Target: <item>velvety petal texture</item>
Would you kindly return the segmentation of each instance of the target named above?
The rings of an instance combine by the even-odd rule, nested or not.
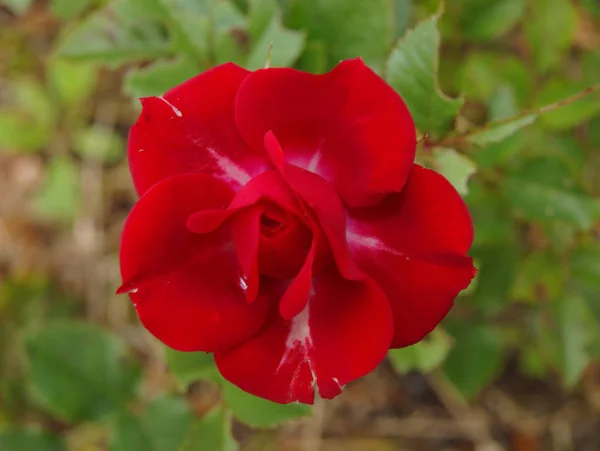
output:
[[[349,211],[348,239],[355,259],[361,269],[375,279],[383,289],[391,303],[394,313],[395,327],[393,347],[404,347],[419,341],[434,328],[449,311],[458,293],[467,287],[475,274],[471,258],[465,255],[474,239],[471,219],[465,204],[458,193],[445,178],[433,171],[414,164],[403,193],[390,195],[375,207]]]
[[[172,348],[184,351],[211,351],[232,346],[248,338],[258,331],[264,322],[268,308],[267,300],[262,298],[251,304],[246,302],[241,268],[229,243],[230,238],[227,230],[220,230],[208,235],[199,235],[189,232],[186,227],[186,219],[191,213],[202,209],[226,205],[233,194],[225,184],[205,174],[186,174],[165,179],[149,190],[137,203],[126,221],[122,237],[120,259],[123,282],[121,290],[128,292],[142,322],[149,331]]]
[[[128,156],[133,182],[140,197],[124,224],[120,253],[122,284],[119,293],[128,293],[144,326],[158,339],[176,350],[214,352],[216,364],[223,377],[250,393],[280,403],[313,403],[315,395],[330,399],[340,394],[346,384],[374,370],[390,348],[407,346],[419,341],[446,316],[459,292],[468,286],[476,272],[468,252],[474,237],[470,214],[456,190],[441,175],[413,164],[416,145],[415,125],[401,97],[359,59],[344,61],[326,75],[314,75],[291,69],[273,68],[251,72],[230,63],[213,68],[168,91],[164,96],[142,99],[142,113],[129,135]]]
[[[277,311],[272,311],[263,329],[252,339],[232,349],[215,353],[216,364],[224,377],[248,392],[281,403],[298,402],[313,403],[315,387],[321,397],[329,399],[339,394],[347,383],[373,370],[386,355],[392,336],[393,327],[389,303],[380,288],[370,280],[360,281],[346,281],[333,269],[322,273],[314,280],[309,301],[303,311],[289,321],[282,318]]]
[[[240,187],[265,168],[265,163],[261,150],[254,152],[243,141],[234,121],[234,103],[239,87],[250,72],[230,63],[213,68],[170,90],[163,97],[150,97],[142,99],[142,112],[137,122],[130,130],[128,145],[128,157],[132,176],[137,192],[141,195],[157,182],[169,176],[191,172],[204,172],[222,180],[234,188]]]
[[[258,70],[247,77],[241,85],[235,103],[235,121],[245,141],[254,149],[262,150],[265,133],[272,131],[279,141],[288,162],[318,174],[331,183],[344,201],[351,206],[361,206],[375,203],[386,193],[399,191],[403,186],[414,159],[416,144],[416,133],[414,124],[407,107],[397,93],[359,59],[342,61],[337,67],[327,74],[314,75],[288,68],[279,68]]]

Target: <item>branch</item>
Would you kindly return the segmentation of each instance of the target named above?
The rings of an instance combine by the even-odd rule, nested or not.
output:
[[[526,110],[514,116],[501,120],[489,122],[483,126],[468,132],[462,135],[451,136],[436,143],[428,143],[428,147],[438,147],[464,145],[468,139],[472,136],[509,123],[517,121],[531,115],[538,116],[550,112],[577,101],[600,90],[600,83],[597,83],[571,96],[550,104],[538,108]]]

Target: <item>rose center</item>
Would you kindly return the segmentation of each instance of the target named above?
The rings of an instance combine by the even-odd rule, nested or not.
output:
[[[260,221],[260,226],[261,234],[268,237],[272,237],[281,232],[287,227],[289,221],[287,214],[283,209],[275,205],[268,205],[261,216]]]
[[[302,221],[294,214],[273,203],[265,202],[263,212],[260,218],[260,231],[261,235],[259,253],[259,270],[263,274],[276,279],[287,278],[295,276],[304,262],[312,241],[312,233]]]

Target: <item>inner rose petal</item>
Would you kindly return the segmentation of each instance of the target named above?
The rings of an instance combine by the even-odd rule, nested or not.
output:
[[[271,202],[264,202],[264,209],[260,218],[260,241],[258,259],[258,267],[261,274],[277,279],[282,279],[294,277],[303,265],[311,246],[312,238],[312,231],[296,215]]]

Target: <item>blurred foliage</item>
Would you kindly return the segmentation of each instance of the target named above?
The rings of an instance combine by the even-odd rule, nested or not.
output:
[[[102,101],[102,81],[108,74],[122,74],[122,91],[128,107],[134,97],[155,95],[214,65],[230,60],[254,70],[265,65],[269,54],[270,66],[291,66],[317,73],[328,71],[341,59],[360,56],[404,97],[422,137],[417,161],[443,173],[467,199],[477,232],[472,253],[480,271],[472,286],[457,299],[456,308],[445,323],[420,344],[390,352],[390,362],[399,373],[436,371],[468,399],[473,399],[500,375],[508,359],[516,359],[520,370],[536,379],[559,378],[567,391],[576,387],[589,363],[600,358],[600,165],[600,97],[597,91],[577,99],[570,97],[600,82],[600,7],[595,0],[452,0],[442,9],[437,1],[379,0],[51,0],[47,5],[29,0],[0,0],[16,25],[29,17],[49,16],[54,28],[49,55],[41,61],[21,51],[18,26],[9,27],[0,41],[6,68],[0,75],[0,151],[3,156],[38,156],[46,162],[45,177],[30,196],[34,218],[52,228],[76,227],[87,200],[81,191],[86,169],[124,166],[125,131],[136,112],[124,119]],[[110,329],[77,321],[82,308],[46,277],[15,270],[6,274],[0,293],[0,450],[59,451],[80,448],[56,433],[52,422],[77,429],[96,421],[111,451],[145,450],[168,451],[181,450],[232,451],[238,448],[232,434],[232,418],[257,428],[266,428],[310,414],[310,407],[276,405],[244,393],[220,378],[210,355],[163,350],[174,382],[167,389],[153,390],[141,354]],[[198,414],[183,397],[200,379],[222,391],[219,399]]]

